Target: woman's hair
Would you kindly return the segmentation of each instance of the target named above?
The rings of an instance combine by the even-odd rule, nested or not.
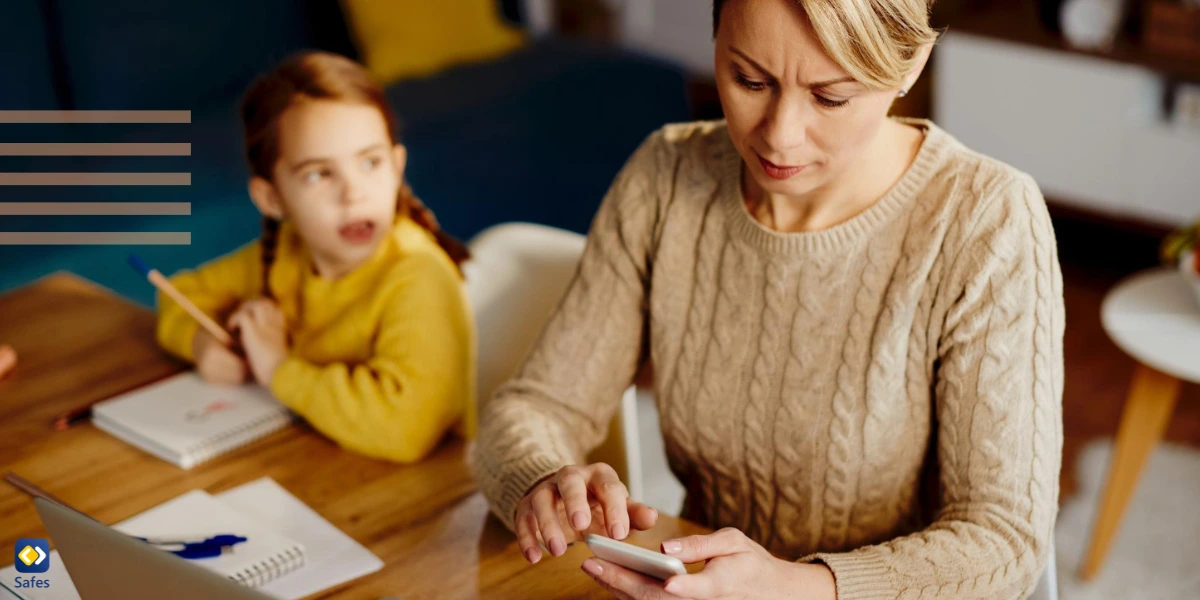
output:
[[[929,12],[934,0],[794,0],[801,5],[826,53],[854,79],[872,88],[889,89],[901,86],[905,76],[915,68],[923,46],[937,40],[937,32],[929,25]],[[717,33],[725,0],[713,0],[713,36]]]
[[[327,52],[310,51],[295,54],[287,58],[274,69],[259,76],[249,87],[242,98],[241,110],[246,158],[254,175],[272,182],[274,166],[279,158],[279,119],[287,109],[304,100],[326,99],[374,106],[380,111],[387,125],[389,138],[393,144],[397,143],[397,120],[380,87],[372,80],[365,69],[350,59]],[[469,257],[468,251],[458,240],[441,230],[432,212],[414,195],[406,184],[402,184],[397,197],[397,210],[433,234],[441,247],[458,266]],[[261,245],[263,292],[266,297],[273,297],[268,284],[270,269],[274,261],[280,225],[278,220],[264,215],[262,228]]]

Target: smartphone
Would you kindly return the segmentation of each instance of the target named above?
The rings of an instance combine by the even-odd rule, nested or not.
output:
[[[586,538],[585,542],[597,557],[660,580],[666,580],[675,575],[687,574],[684,565],[678,558],[672,557],[631,544],[594,534],[589,534]]]

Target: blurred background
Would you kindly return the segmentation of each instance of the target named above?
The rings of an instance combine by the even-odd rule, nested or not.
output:
[[[192,144],[186,156],[0,156],[0,172],[189,172],[190,186],[0,186],[3,202],[190,202],[190,214],[130,216],[0,216],[0,232],[87,231],[188,232],[189,244],[152,246],[0,244],[0,294],[58,270],[69,270],[144,305],[152,303],[152,289],[123,263],[134,250],[167,274],[200,263],[252,240],[258,233],[258,216],[247,196],[236,98],[253,76],[295,50],[319,47],[361,60],[382,81],[403,125],[402,138],[409,148],[408,180],[450,232],[465,240],[494,223],[528,220],[583,233],[612,177],[643,138],[664,123],[721,116],[712,76],[711,5],[707,0],[120,0],[3,0],[0,4],[0,110],[188,110],[189,124],[94,124],[0,123],[0,142],[178,142]],[[1194,0],[938,0],[933,7],[934,24],[946,30],[922,79],[894,110],[899,115],[929,117],[967,145],[1034,175],[1051,205],[1064,273],[1067,314],[1064,463],[1058,557],[1065,594],[1073,598],[1200,597],[1200,576],[1192,566],[1200,548],[1200,518],[1186,506],[1200,497],[1200,367],[1167,373],[1180,382],[1179,401],[1166,427],[1166,443],[1151,457],[1103,569],[1088,583],[1076,578],[1103,483],[1108,456],[1137,362],[1114,343],[1102,315],[1105,297],[1126,277],[1161,264],[1185,262],[1200,211],[1200,8]],[[1196,326],[1200,311],[1188,296],[1167,311],[1183,331]],[[650,465],[647,481],[661,478],[660,505],[678,501],[664,465]],[[650,448],[658,443],[652,414],[642,421]],[[1189,352],[1200,341],[1184,342],[1161,352]],[[1163,240],[1174,230],[1174,244],[1163,254]]]

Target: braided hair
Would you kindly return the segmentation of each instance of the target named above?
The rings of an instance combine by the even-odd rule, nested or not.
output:
[[[290,56],[274,69],[259,76],[245,92],[241,104],[246,159],[253,174],[269,181],[273,180],[273,169],[280,155],[278,121],[285,111],[299,101],[306,99],[331,99],[375,106],[383,115],[392,143],[397,143],[398,121],[383,92],[361,65],[340,55],[317,51],[306,51]],[[459,266],[471,255],[462,243],[441,229],[434,215],[412,192],[407,184],[402,184],[397,196],[397,213],[408,217],[432,234],[443,251]],[[263,296],[274,298],[269,284],[269,274],[276,257],[281,221],[264,215],[260,240]]]

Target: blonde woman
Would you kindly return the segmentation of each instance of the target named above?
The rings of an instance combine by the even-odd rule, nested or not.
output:
[[[541,559],[540,542],[556,557],[583,532],[601,532],[618,539],[654,525],[657,512],[632,501],[610,467],[583,461],[602,438],[623,389],[646,359],[655,365],[655,392],[671,468],[688,490],[683,516],[720,530],[713,534],[666,541],[662,550],[689,563],[708,561],[700,572],[659,582],[593,557],[580,566],[620,598],[886,598],[1007,599],[1027,596],[1047,561],[1056,512],[1061,446],[1063,300],[1055,240],[1043,199],[1030,176],[966,148],[931,122],[888,118],[889,106],[919,77],[935,41],[927,0],[717,0],[714,9],[716,79],[726,121],[669,125],[649,138],[619,173],[596,218],[576,279],[523,368],[486,406],[473,462],[494,512],[512,528],[531,563]]]

